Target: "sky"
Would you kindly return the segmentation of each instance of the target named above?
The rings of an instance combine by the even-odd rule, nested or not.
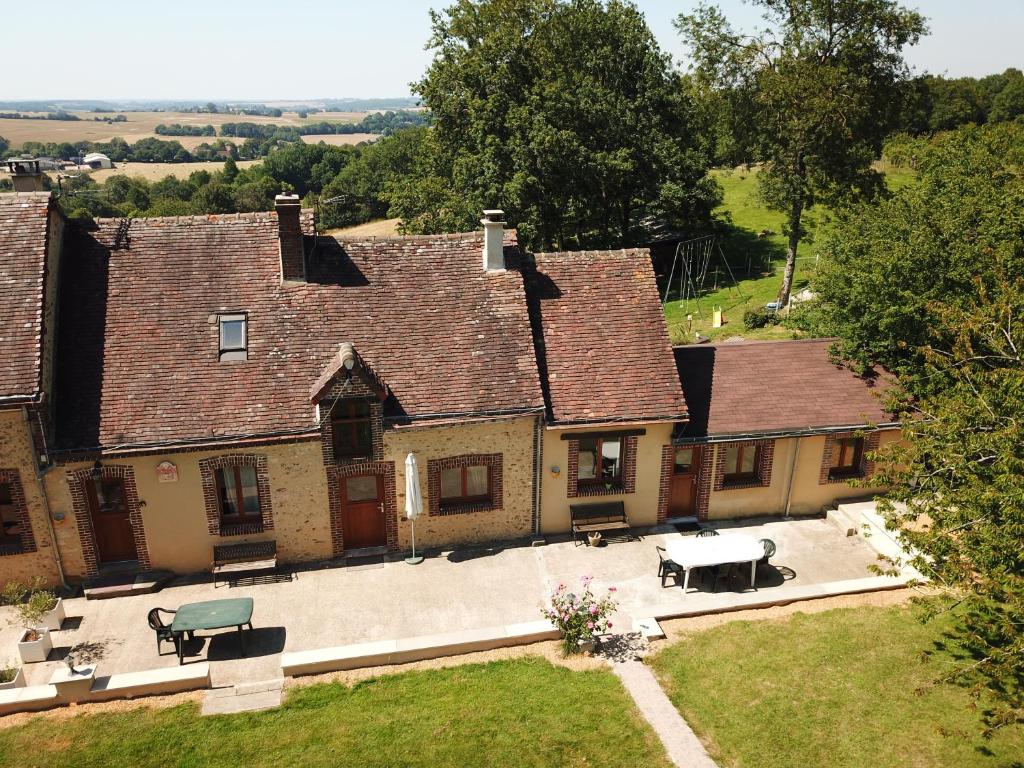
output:
[[[429,9],[445,7],[450,1],[418,2],[411,0],[206,0],[48,0],[45,23],[32,23],[28,14],[4,36],[5,60],[24,64],[7,68],[0,90],[0,100],[69,99],[292,100],[324,98],[407,96],[410,82],[421,77],[431,58],[424,45],[429,35]],[[1024,68],[1024,49],[1019,45],[1024,29],[1024,0],[904,0],[904,4],[922,11],[930,19],[931,35],[905,54],[917,72],[981,76],[1014,66]],[[685,66],[685,53],[672,22],[679,13],[691,10],[698,0],[635,0],[662,47]],[[743,0],[717,0],[729,19],[741,28],[758,22],[758,12]]]

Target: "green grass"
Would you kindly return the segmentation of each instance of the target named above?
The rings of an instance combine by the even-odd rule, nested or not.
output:
[[[59,720],[37,718],[26,725],[0,731],[0,765],[90,768],[112,766],[146,767],[285,766],[293,768],[320,766],[430,766],[647,766],[668,768],[664,751],[651,730],[643,723],[617,679],[608,671],[573,672],[536,658],[380,677],[349,688],[339,684],[318,685],[293,691],[282,708],[267,712],[202,718],[192,704],[164,710],[138,709],[115,714],[81,716]]]
[[[723,266],[719,268],[716,285],[715,264],[721,261],[712,259],[699,307],[692,299],[683,304],[671,297],[664,307],[672,343],[693,342],[695,331],[713,340],[739,335],[749,339],[794,338],[795,332],[780,326],[749,330],[742,326],[743,311],[761,307],[777,298],[781,284],[787,244],[783,234],[784,214],[768,209],[759,196],[757,186],[757,168],[712,171],[712,175],[723,188],[724,201],[715,213],[729,218],[733,226],[721,245],[739,283],[733,286]],[[794,293],[808,286],[814,274],[816,243],[801,242],[794,281]],[[912,182],[915,172],[879,161],[874,166],[884,173],[889,188],[894,191]],[[805,213],[805,223],[815,239],[820,238],[829,226],[829,212],[820,206]],[[722,328],[712,328],[712,309],[715,305],[722,308],[726,323]],[[762,238],[757,236],[764,231],[773,233]],[[659,287],[664,296],[664,283]]]
[[[948,686],[929,686],[949,659],[941,654],[926,662],[922,655],[942,636],[942,622],[921,625],[912,608],[849,608],[811,615],[799,614],[780,622],[734,622],[691,636],[659,653],[651,662],[672,700],[724,768],[780,768],[818,766],[833,768],[883,768],[908,767],[951,768],[1020,766],[1024,760],[1024,729],[1005,730],[988,741],[979,736],[979,722],[965,690]]]

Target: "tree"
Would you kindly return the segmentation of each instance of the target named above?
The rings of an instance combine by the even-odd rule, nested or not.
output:
[[[1006,82],[1002,89],[994,96],[989,118],[992,122],[1011,121],[1024,114],[1024,74],[1020,70],[1012,69],[1005,73]]]
[[[942,390],[921,400],[904,428],[905,443],[895,446],[886,457],[895,469],[886,470],[873,481],[893,486],[883,511],[909,545],[924,554],[916,564],[948,592],[944,609],[956,608],[954,626],[945,642],[958,662],[939,679],[967,686],[978,700],[987,735],[1000,727],[1024,724],[1024,536],[1024,408],[1024,280],[1002,273],[992,293],[980,281],[962,307],[935,307],[936,314],[952,338],[952,346],[926,348],[924,373],[948,383]]]
[[[1024,277],[1024,255],[1019,248],[1024,239],[1024,182],[1017,169],[1024,166],[1024,127],[1013,122],[983,127],[969,127],[941,135],[930,142],[921,141],[914,157],[919,179],[886,201],[854,205],[840,212],[830,235],[824,240],[814,286],[826,324],[817,330],[841,336],[844,356],[865,363],[880,362],[900,374],[916,396],[939,383],[934,377],[922,376],[926,347],[952,348],[955,337],[936,312],[942,306],[968,311],[979,284],[991,295],[1002,279]]]
[[[435,155],[418,164],[424,175],[396,190],[406,230],[463,229],[477,227],[482,209],[501,207],[528,245],[549,248],[628,243],[640,238],[641,222],[651,216],[681,227],[706,221],[717,200],[717,188],[705,175],[707,163],[702,136],[691,128],[692,108],[666,55],[659,48],[639,11],[630,3],[614,0],[460,0],[441,13],[432,13],[434,59],[424,77],[413,86],[433,116],[432,138],[423,147]]]
[[[945,589],[948,602],[957,606],[949,642],[961,662],[940,678],[970,686],[979,702],[987,729],[1024,722],[1024,470],[1024,252],[1024,124],[1004,123],[959,129],[932,140],[918,155],[919,180],[885,201],[855,206],[841,216],[826,244],[815,284],[826,328],[843,336],[842,352],[864,363],[881,362],[902,374],[905,440],[881,455],[883,471],[871,482],[892,487],[886,514],[910,546],[923,553],[917,566]]]
[[[800,240],[803,236],[802,215],[819,200],[832,200],[850,194],[872,197],[882,189],[880,176],[869,165],[879,155],[884,137],[897,122],[909,72],[900,53],[904,46],[914,44],[926,30],[923,16],[898,6],[894,0],[751,0],[764,9],[766,28],[748,36],[734,31],[718,7],[702,5],[692,14],[678,17],[676,24],[692,53],[696,81],[725,94],[731,123],[738,127],[735,140],[746,147],[748,160],[765,163],[758,177],[763,196],[770,205],[786,214],[788,243],[786,264],[778,299],[783,306],[788,303]]]

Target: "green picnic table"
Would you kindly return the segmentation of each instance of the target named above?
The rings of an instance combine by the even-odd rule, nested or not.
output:
[[[192,634],[196,631],[237,627],[241,656],[245,655],[242,631],[245,626],[252,630],[251,620],[253,609],[253,598],[245,598],[223,599],[185,604],[179,607],[171,626],[171,631],[177,647],[179,664],[183,664],[184,633]]]

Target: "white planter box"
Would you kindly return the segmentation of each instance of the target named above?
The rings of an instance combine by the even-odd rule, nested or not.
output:
[[[19,652],[23,662],[27,663],[44,662],[52,648],[52,640],[48,629],[40,627],[38,631],[40,635],[39,639],[32,641],[28,641],[24,638],[28,635],[27,629],[23,634],[18,644]]]
[[[11,689],[25,687],[26,683],[23,668],[18,668],[15,678],[12,681],[4,683],[0,683],[0,690],[9,690]]]
[[[53,631],[59,630],[66,616],[62,598],[58,598],[56,606],[44,615],[41,626]]]

